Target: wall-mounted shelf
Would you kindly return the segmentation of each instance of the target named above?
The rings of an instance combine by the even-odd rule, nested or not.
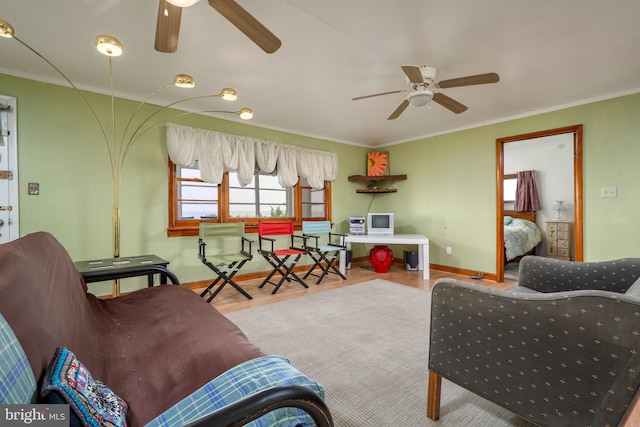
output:
[[[351,182],[368,182],[391,181],[396,181],[408,179],[406,174],[404,175],[389,175],[371,176],[367,176],[357,175],[349,176],[348,179]]]
[[[392,193],[397,192],[397,189],[395,188],[388,189],[384,188],[383,189],[379,188],[377,189],[356,189],[356,193]]]
[[[370,176],[355,175],[347,177],[350,182],[369,183],[373,182],[392,181],[398,181],[407,179],[407,175],[392,175]],[[392,193],[397,192],[397,188],[380,188],[372,189],[366,188],[368,189],[357,189],[355,193]]]

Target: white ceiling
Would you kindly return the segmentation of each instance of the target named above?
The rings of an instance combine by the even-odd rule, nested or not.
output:
[[[124,54],[112,60],[116,94],[140,100],[181,72],[194,76],[198,85],[188,95],[214,93],[227,86],[237,89],[240,99],[232,106],[217,98],[184,105],[190,110],[251,108],[255,111],[254,125],[363,146],[373,147],[406,141],[591,101],[640,91],[640,0],[236,0],[283,41],[281,48],[271,55],[263,52],[203,0],[183,11],[178,53],[160,53],[153,50],[158,0],[0,0],[0,18],[12,23],[17,36],[53,62],[79,87],[105,92],[109,91],[108,60],[93,49],[94,38],[100,34],[112,34],[124,44]],[[502,77],[500,83],[441,90],[470,108],[459,116],[437,104],[430,107],[409,107],[397,120],[386,120],[407,94],[403,93],[352,101],[353,97],[407,88],[400,65],[427,65],[437,67],[437,81],[494,71]],[[61,82],[51,67],[14,40],[0,39],[0,72],[48,81]],[[173,87],[152,99],[163,105],[186,95]]]

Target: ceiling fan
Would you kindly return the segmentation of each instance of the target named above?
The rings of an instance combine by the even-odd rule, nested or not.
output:
[[[279,49],[281,42],[277,37],[243,8],[234,0],[207,0],[210,6],[216,10],[263,50],[267,53],[272,53]],[[155,49],[160,52],[172,53],[177,51],[181,17],[183,7],[189,7],[200,0],[159,0],[159,5],[155,41]]]
[[[459,114],[467,110],[468,107],[438,91],[438,89],[442,89],[465,86],[494,83],[499,82],[499,75],[496,73],[488,73],[457,78],[436,82],[435,78],[436,74],[436,68],[428,66],[402,66],[409,89],[399,90],[369,95],[354,98],[351,100],[357,100],[396,93],[409,92],[407,97],[388,118],[388,120],[396,119],[409,105],[418,106],[429,104],[432,100],[453,112]]]

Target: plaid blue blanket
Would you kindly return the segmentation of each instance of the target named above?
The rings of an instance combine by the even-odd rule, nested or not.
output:
[[[36,384],[31,367],[23,350],[15,335],[2,315],[0,315],[0,404],[22,404],[35,403],[36,391]]]
[[[208,383],[150,422],[146,427],[168,427],[184,425],[251,394],[279,385],[299,385],[310,389],[324,399],[325,392],[322,386],[293,367],[286,358],[279,356],[264,356],[246,362],[231,369]],[[304,411],[294,408],[281,408],[263,416],[247,425],[253,427],[273,427],[314,426],[313,420]]]

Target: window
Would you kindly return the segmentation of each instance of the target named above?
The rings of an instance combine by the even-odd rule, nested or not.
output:
[[[510,174],[504,175],[503,198],[505,203],[511,203],[515,201],[517,182],[517,174]]]
[[[228,210],[230,218],[243,218],[294,217],[294,204],[295,200],[293,188],[282,188],[278,182],[278,177],[274,176],[257,173],[251,183],[244,187],[240,185],[237,179],[237,174],[233,173],[228,173],[228,191],[229,195]]]
[[[300,183],[302,196],[302,214],[304,218],[313,218],[326,219],[327,216],[326,189],[314,189],[309,186],[306,179],[302,178]]]
[[[326,181],[324,189],[312,189],[305,178],[300,179],[297,185],[291,188],[280,187],[278,177],[256,172],[251,183],[244,187],[239,184],[236,173],[226,173],[221,184],[217,185],[202,182],[198,166],[183,168],[169,162],[169,236],[177,236],[198,235],[199,221],[222,222],[245,221],[245,232],[257,232],[257,221],[263,218],[285,218],[293,220],[296,228],[301,228],[301,220],[330,220],[330,183]]]
[[[180,184],[178,187],[179,193],[177,198],[178,206],[179,219],[204,219],[202,218],[214,219],[218,219],[218,186],[206,183],[201,180],[199,170],[187,168],[178,168],[178,177]]]

